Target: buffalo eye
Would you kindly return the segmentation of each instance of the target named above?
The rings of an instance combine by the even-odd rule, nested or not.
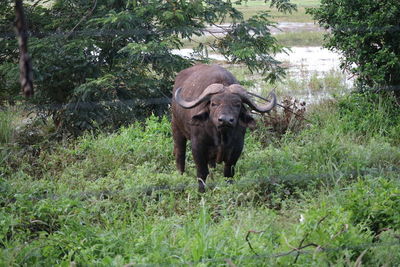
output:
[[[214,107],[218,105],[216,102],[211,102],[211,106]]]

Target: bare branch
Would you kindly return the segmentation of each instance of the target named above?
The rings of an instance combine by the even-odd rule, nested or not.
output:
[[[249,239],[249,237],[251,233],[258,234],[264,233],[266,231],[261,231],[249,230],[245,238],[245,239],[247,242],[249,246],[253,253],[257,256],[259,256],[255,251],[253,248]]]
[[[340,231],[335,234],[336,235],[331,236],[332,241],[334,239],[341,234],[348,231],[349,225],[347,224],[343,224],[343,225]]]
[[[370,248],[368,248],[364,250],[359,256],[354,264],[354,267],[361,267],[362,265],[362,259],[365,254],[369,249]]]
[[[80,24],[86,19],[90,16],[91,16],[97,5],[97,0],[94,0],[94,2],[93,7],[89,10],[87,14],[80,19],[79,21],[72,29],[67,35],[66,38],[69,38],[71,35]]]
[[[319,247],[320,249],[320,246],[313,243],[311,243],[307,245],[303,246],[303,244],[307,237],[309,236],[310,232],[307,232],[306,234],[301,241],[297,249],[295,249],[297,252],[296,259],[295,257],[294,263],[296,263],[300,254],[300,250],[305,248],[309,246],[314,246],[318,248]],[[327,214],[318,221],[316,226],[315,229],[330,215],[328,214]]]
[[[276,105],[291,113],[292,113],[297,116],[301,118],[310,123],[314,123],[313,122],[307,119],[303,116],[300,114],[294,112],[289,109],[281,104],[277,103]],[[267,99],[256,94],[249,92],[248,93],[248,94],[259,98],[265,101],[269,102],[271,101]]]

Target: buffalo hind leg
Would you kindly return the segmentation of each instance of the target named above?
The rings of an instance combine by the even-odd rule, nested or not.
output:
[[[176,165],[178,170],[182,175],[186,167],[185,166],[186,146],[187,140],[181,132],[177,128],[173,126],[173,130],[174,148],[174,153],[176,161]]]

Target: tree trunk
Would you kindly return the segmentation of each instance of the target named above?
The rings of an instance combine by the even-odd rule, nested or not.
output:
[[[28,45],[27,47],[28,37],[27,26],[23,6],[23,0],[15,0],[15,12],[16,16],[15,25],[15,29],[18,40],[20,55],[19,67],[20,69],[20,77],[21,89],[24,95],[28,97],[33,95],[34,91],[33,90],[33,77],[32,70],[31,59],[28,53]]]

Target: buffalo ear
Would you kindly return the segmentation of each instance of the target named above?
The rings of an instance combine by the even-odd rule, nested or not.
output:
[[[240,112],[239,119],[239,123],[241,126],[251,128],[249,129],[254,130],[256,127],[256,122],[252,116],[247,112]]]
[[[206,121],[209,117],[209,112],[206,110],[201,110],[200,112],[193,116],[192,117],[189,123],[191,125],[197,126]]]

